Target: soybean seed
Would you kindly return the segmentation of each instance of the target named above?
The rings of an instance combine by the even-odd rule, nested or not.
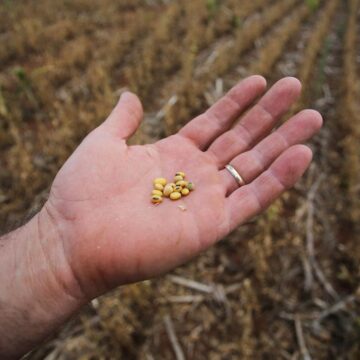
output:
[[[187,196],[189,194],[190,190],[186,188],[185,188],[181,190],[181,194],[184,196]]]
[[[164,186],[163,185],[159,183],[155,183],[154,185],[154,189],[162,191],[164,188]]]
[[[195,189],[195,187],[194,183],[190,182],[188,182],[186,186],[186,188],[190,190],[191,191]]]
[[[153,180],[154,184],[162,184],[160,185],[165,186],[167,182],[168,181],[164,178],[157,178]]]
[[[153,190],[152,191],[152,195],[156,195],[161,196],[163,195],[163,192],[159,190],[155,190],[157,189]]]
[[[176,185],[174,189],[174,191],[180,192],[182,190],[182,186],[178,185]]]
[[[173,191],[170,195],[170,199],[173,200],[177,200],[181,198],[181,193],[176,191],[174,193]]]
[[[168,197],[174,190],[174,188],[169,184],[167,184],[164,189],[163,192],[164,196]]]
[[[184,179],[186,176],[186,174],[184,172],[180,171],[176,173],[175,176],[182,176]]]
[[[177,180],[176,185],[178,185],[182,187],[186,186],[186,181],[182,180],[178,181]]]
[[[157,204],[162,202],[163,198],[161,196],[157,195],[153,195],[151,199],[152,203]]]
[[[184,179],[182,176],[178,175],[177,174],[174,178],[175,183],[178,181],[180,181]]]

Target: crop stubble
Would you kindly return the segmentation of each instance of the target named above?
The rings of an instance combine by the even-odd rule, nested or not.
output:
[[[324,48],[327,37],[335,30],[332,21],[339,22],[338,12],[348,15],[344,33],[343,76],[335,75],[332,81],[342,82],[343,92],[335,93],[336,117],[331,110],[335,103],[323,109],[332,125],[340,124],[344,139],[340,146],[345,156],[338,176],[324,169],[335,159],[324,143],[326,136],[335,144],[340,138],[330,125],[314,144],[316,149],[314,167],[299,185],[272,206],[264,216],[240,228],[225,241],[193,262],[177,270],[176,275],[208,284],[217,283],[215,294],[205,295],[175,284],[168,277],[123,288],[95,302],[58,336],[33,354],[34,360],[56,352],[59,358],[100,356],[134,358],[148,358],[159,353],[163,359],[174,357],[163,326],[163,313],[171,315],[180,344],[188,358],[249,358],[269,356],[284,358],[298,357],[301,351],[295,325],[301,323],[306,347],[314,358],[356,356],[359,350],[353,340],[355,319],[360,315],[353,299],[360,277],[351,236],[338,236],[337,221],[347,215],[354,224],[358,218],[356,199],[359,169],[359,112],[357,107],[359,66],[356,60],[359,31],[356,21],[359,1],[349,0],[347,8],[340,0],[322,2],[299,63],[297,73],[303,81],[306,96],[301,101],[302,106],[314,106],[312,98],[318,86],[318,73],[334,66]],[[13,33],[8,31],[12,21],[0,22],[0,37],[5,35],[6,45],[0,51],[1,72],[0,77],[0,144],[2,151],[0,158],[0,216],[2,227],[21,218],[31,206],[37,208],[45,200],[47,187],[58,168],[85,134],[103,119],[124,87],[138,90],[150,110],[155,110],[173,94],[177,94],[178,102],[165,113],[165,131],[170,134],[206,106],[204,94],[216,79],[232,74],[258,38],[262,39],[254,62],[248,69],[273,77],[274,68],[311,12],[301,1],[243,1],[240,7],[237,1],[150,2],[146,7],[141,1],[125,2],[118,8],[108,1],[109,11],[91,1],[75,1],[65,11],[60,4],[55,8],[69,13],[68,18],[59,19],[51,9],[53,2],[41,0],[44,6],[31,21],[25,18],[27,11],[19,7],[17,14],[22,25]],[[349,309],[325,317],[317,328],[312,322],[343,300],[348,301]],[[322,170],[327,175],[313,199],[309,194]],[[327,192],[347,201],[326,202],[335,208],[324,209],[323,198]],[[16,64],[24,67],[25,73],[14,76],[12,72]],[[48,52],[43,36],[55,40]],[[315,262],[309,248],[313,231]],[[44,35],[37,30],[40,25],[51,30]],[[75,31],[69,27],[74,21],[80,27]],[[35,31],[28,39],[23,29]],[[338,182],[338,178],[346,184],[344,193]],[[228,284],[238,290],[226,293]],[[137,142],[147,135],[140,131]],[[325,56],[325,66],[322,70],[321,60]],[[38,8],[31,4],[28,12]],[[315,216],[309,209],[315,205]],[[29,65],[24,59],[29,52]],[[161,95],[160,102],[152,94]],[[123,19],[123,12],[132,17]],[[73,15],[83,13],[78,19]]]

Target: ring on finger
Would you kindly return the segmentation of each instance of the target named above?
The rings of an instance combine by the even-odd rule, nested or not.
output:
[[[230,164],[227,164],[225,167],[234,178],[237,183],[239,186],[240,187],[245,185],[245,181],[244,180],[234,167]]]

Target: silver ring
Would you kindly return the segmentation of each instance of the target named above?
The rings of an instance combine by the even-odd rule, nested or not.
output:
[[[237,183],[239,186],[243,186],[245,185],[245,181],[243,179],[233,166],[231,164],[227,164],[225,167],[235,179]]]

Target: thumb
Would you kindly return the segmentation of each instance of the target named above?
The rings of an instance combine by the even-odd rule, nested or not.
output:
[[[127,91],[122,94],[118,102],[107,119],[105,120],[104,124],[114,135],[119,136],[123,139],[129,138],[137,129],[143,117],[143,110],[142,105],[139,99],[136,95],[132,93]]]

